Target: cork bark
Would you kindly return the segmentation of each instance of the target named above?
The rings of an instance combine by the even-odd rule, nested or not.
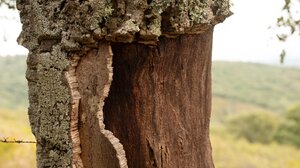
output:
[[[213,167],[211,159],[208,131],[208,127],[210,111],[210,59],[212,32],[213,27],[230,15],[228,0],[135,0],[80,0],[76,1],[60,0],[47,1],[33,0],[17,0],[17,5],[23,26],[18,42],[29,49],[26,74],[29,88],[29,104],[28,112],[32,131],[37,140],[37,167],[46,167],[164,167]],[[117,96],[119,93],[129,99],[123,102],[124,97]],[[167,118],[172,119],[168,124]],[[113,71],[111,65],[117,70]],[[120,76],[122,70],[124,76]],[[192,162],[188,163],[188,157]],[[151,124],[148,129],[147,124]]]

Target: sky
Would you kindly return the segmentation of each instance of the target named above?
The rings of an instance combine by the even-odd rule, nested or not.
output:
[[[0,56],[13,55],[25,55],[28,53],[27,49],[23,47],[18,45],[16,40],[21,30],[21,24],[19,21],[19,15],[17,11],[13,11],[8,9],[5,7],[1,7],[0,10]]]
[[[278,41],[275,35],[278,29],[271,29],[268,27],[275,27],[277,17],[279,17],[285,0],[234,0],[232,10],[235,13],[223,23],[216,26],[214,34],[213,57],[214,60],[248,61],[252,62],[275,63],[279,64],[279,56],[282,50],[285,49],[287,53],[285,62],[289,64],[300,64],[300,50],[299,46],[300,42],[300,36],[291,37],[287,42],[283,43]],[[298,59],[298,62],[293,61]]]
[[[296,36],[289,39],[287,42],[283,43],[279,42],[276,38],[276,31],[268,28],[275,26],[277,17],[280,16],[284,0],[233,0],[232,11],[235,13],[231,17],[227,19],[222,23],[216,26],[214,32],[213,55],[213,60],[245,61],[267,63],[279,64],[279,55],[282,49],[286,49],[287,54],[286,59],[287,64],[300,64],[300,50],[298,46],[300,43],[300,36]],[[24,55],[28,53],[26,49],[20,46],[18,46],[16,40],[21,29],[21,25],[18,21],[18,13],[0,7],[0,56],[22,54]],[[1,37],[3,37],[6,41],[1,40]]]

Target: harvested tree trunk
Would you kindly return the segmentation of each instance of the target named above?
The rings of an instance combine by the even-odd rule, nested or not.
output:
[[[211,97],[210,86],[211,47],[213,27],[230,15],[228,0],[188,0],[184,1],[170,0],[163,1],[157,0],[88,0],[71,1],[63,0],[44,1],[36,0],[30,0],[26,1],[18,0],[17,4],[23,25],[22,32],[17,41],[29,49],[26,74],[29,88],[29,118],[32,130],[37,140],[37,164],[38,168],[51,167],[59,167],[90,168],[94,167],[113,168],[146,168],[151,167],[166,168],[175,167],[198,168],[213,168],[209,137],[210,101]]]
[[[113,132],[115,136],[119,138],[124,147],[129,167],[136,168],[173,168],[177,167],[186,168],[209,168],[213,167],[209,137],[209,124],[211,104],[211,53],[212,31],[210,30],[205,33],[198,35],[182,35],[173,39],[161,38],[159,44],[154,47],[150,47],[140,44],[127,44],[117,43],[112,45],[114,56],[113,60],[114,74],[112,85],[108,98],[106,99],[104,111],[105,121],[107,128]]]

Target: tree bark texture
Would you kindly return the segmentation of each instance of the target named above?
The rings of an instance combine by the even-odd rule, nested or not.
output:
[[[73,1],[63,0],[44,1],[36,0],[17,0],[17,7],[20,11],[21,20],[23,27],[18,42],[29,49],[26,74],[29,88],[29,104],[28,112],[32,131],[37,141],[37,167],[42,168],[59,167],[90,168],[94,167],[113,168],[124,168],[128,167],[139,168],[157,167],[162,168],[177,167],[198,168],[209,168],[213,167],[208,131],[210,114],[210,76],[212,31],[214,26],[230,15],[228,0],[146,0],[78,0]]]
[[[104,117],[107,128],[113,132],[115,136],[119,138],[124,147],[129,167],[138,168],[212,168],[211,148],[209,138],[209,126],[211,98],[211,53],[212,31],[210,30],[203,34],[197,35],[182,35],[173,39],[161,38],[158,45],[154,47],[150,47],[140,44],[128,44],[116,43],[112,44],[113,51],[114,55],[113,59],[114,75],[110,92],[108,97],[105,102],[104,113]]]

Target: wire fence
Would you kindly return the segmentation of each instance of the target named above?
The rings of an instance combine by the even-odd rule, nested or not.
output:
[[[28,140],[21,140],[13,138],[13,139],[6,137],[2,137],[4,138],[0,138],[0,143],[16,144],[25,144],[32,143],[30,144],[35,143],[36,143],[36,141]]]

